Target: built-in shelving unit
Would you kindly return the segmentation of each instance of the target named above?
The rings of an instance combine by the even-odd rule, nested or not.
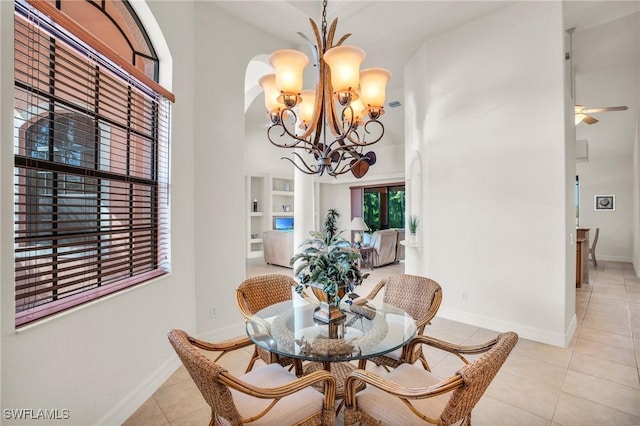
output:
[[[271,199],[271,211],[273,216],[293,216],[294,202],[294,183],[293,178],[281,177],[271,177],[269,186]]]
[[[268,206],[267,189],[267,176],[251,175],[245,178],[246,191],[247,221],[246,237],[247,245],[246,250],[248,258],[258,257],[263,256],[263,240],[262,238],[264,230],[268,229],[267,226],[265,210]]]
[[[273,229],[273,217],[294,217],[294,177],[275,176],[263,174],[246,175],[245,182],[245,187],[247,211],[246,245],[247,259],[264,256],[263,231]],[[257,209],[254,209],[254,202],[257,202]]]

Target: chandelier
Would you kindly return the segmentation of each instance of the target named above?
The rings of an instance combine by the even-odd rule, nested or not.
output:
[[[314,20],[309,19],[316,41],[315,45],[303,33],[298,33],[309,45],[313,55],[317,81],[315,90],[303,90],[303,71],[309,61],[304,53],[289,49],[277,50],[270,55],[269,60],[275,73],[261,77],[259,83],[265,93],[265,103],[270,121],[267,136],[271,143],[280,148],[293,149],[292,158],[284,157],[303,173],[322,176],[325,172],[334,177],[351,171],[356,178],[362,178],[376,161],[375,153],[366,149],[381,140],[384,134],[384,126],[378,119],[384,114],[385,88],[392,73],[382,68],[358,69],[365,57],[364,49],[342,44],[352,34],[345,34],[334,45],[334,39],[338,18],[334,19],[327,33],[326,10],[327,0],[323,4],[321,34]]]

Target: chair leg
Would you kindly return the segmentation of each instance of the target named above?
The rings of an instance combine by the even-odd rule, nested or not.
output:
[[[245,373],[245,374],[251,371],[257,359],[258,360],[260,358],[258,353],[257,351],[257,347],[254,346],[254,353],[253,353],[246,370]]]
[[[597,268],[597,260],[595,256],[595,253],[592,253],[591,255],[594,266],[595,267]]]
[[[419,358],[422,364],[423,368],[427,371],[431,372],[430,367],[424,355],[424,353],[420,353]]]

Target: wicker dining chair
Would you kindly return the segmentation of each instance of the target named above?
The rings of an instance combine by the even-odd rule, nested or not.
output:
[[[236,302],[239,309],[246,320],[250,319],[254,314],[264,308],[277,303],[292,299],[292,293],[297,283],[292,277],[281,274],[270,274],[252,277],[245,280],[236,288]],[[290,358],[279,356],[255,345],[253,354],[247,367],[246,372],[251,371],[256,361],[260,359],[266,363],[271,363],[276,362],[283,366],[295,365],[297,375],[301,375],[301,366],[299,360],[294,360]]]
[[[484,344],[472,346],[460,346],[425,336],[417,336],[408,345],[413,346],[425,344],[450,352],[462,360],[464,366],[447,378],[443,379],[413,364],[414,358],[381,377],[372,372],[359,369],[351,373],[345,381],[345,402],[344,423],[348,426],[357,422],[361,425],[415,425],[422,424],[449,425],[459,422],[465,426],[471,426],[471,412],[503,364],[518,340],[517,333],[507,332]],[[469,362],[464,355],[485,353],[481,357]],[[365,382],[366,388],[356,394]]]
[[[374,299],[380,291],[384,289],[383,302],[392,305],[405,311],[416,321],[417,329],[417,335],[423,334],[425,328],[435,316],[440,306],[442,299],[442,290],[439,284],[434,280],[424,277],[406,274],[394,274],[380,281],[365,299],[359,299],[364,301]],[[402,349],[380,356],[367,359],[389,371],[389,367],[396,368],[401,362]],[[415,345],[416,360],[419,359],[425,369],[429,371],[429,366],[420,345]],[[361,360],[358,368],[365,369],[367,360]]]
[[[168,338],[173,347],[211,409],[211,418],[209,425],[294,425],[326,425],[335,423],[335,379],[329,372],[322,370],[298,378],[278,364],[268,364],[240,377],[235,377],[219,364],[206,356],[199,350],[229,352],[230,348],[240,348],[251,343],[243,338],[237,343],[233,341],[223,342],[219,344],[205,342],[191,337],[185,331],[173,329],[168,334]],[[315,385],[324,386],[324,394],[318,391],[311,386]]]

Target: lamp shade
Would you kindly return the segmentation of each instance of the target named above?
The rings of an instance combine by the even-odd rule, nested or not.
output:
[[[323,56],[324,60],[330,68],[331,74],[331,81],[334,92],[354,92],[358,89],[360,74],[359,68],[366,55],[363,49],[353,46],[337,46],[326,51]]]
[[[362,119],[363,115],[364,107],[360,99],[356,99],[349,104],[353,110],[353,114],[355,117],[355,123],[358,124],[364,123]],[[345,111],[345,117],[348,122],[352,121],[351,120],[351,110],[347,108]]]
[[[277,89],[281,92],[287,94],[299,94],[303,86],[303,71],[309,60],[307,56],[301,52],[290,49],[283,49],[273,52],[269,57],[269,61],[274,69],[276,77],[275,82]]]
[[[385,101],[385,92],[387,83],[391,77],[391,73],[385,69],[379,68],[370,68],[363,70],[360,74],[360,96],[362,103],[365,107],[372,107],[379,108],[383,106]]]
[[[369,230],[369,228],[361,217],[354,217],[350,225],[350,230],[360,231],[364,231]]]
[[[315,103],[315,90],[303,90],[301,94],[302,101],[299,103],[298,118],[303,126],[308,126],[311,121],[313,115]]]
[[[282,106],[277,100],[279,93],[276,87],[275,79],[276,79],[275,74],[267,74],[259,79],[259,83],[260,87],[264,90],[265,100],[265,106],[268,112],[272,113],[276,112],[280,110]]]

